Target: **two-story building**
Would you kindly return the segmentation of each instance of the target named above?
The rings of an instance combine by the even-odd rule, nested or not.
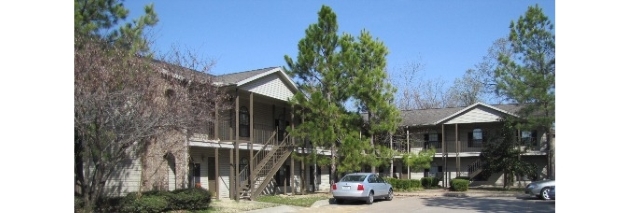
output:
[[[117,170],[106,184],[106,194],[116,196],[124,195],[130,192],[158,189],[169,190],[192,187],[208,188],[216,198],[238,199],[243,198],[254,198],[262,194],[277,193],[297,193],[303,190],[315,191],[327,189],[327,171],[321,172],[322,167],[316,167],[299,162],[290,157],[292,153],[298,154],[313,152],[311,148],[298,147],[296,141],[286,133],[287,128],[300,123],[299,116],[295,115],[288,101],[297,91],[297,87],[280,66],[215,76],[190,70],[180,69],[176,72],[168,69],[174,67],[157,62],[157,66],[161,74],[174,75],[183,80],[188,75],[182,75],[177,72],[193,72],[197,79],[204,78],[211,80],[217,88],[217,92],[226,97],[222,102],[215,102],[214,113],[208,115],[213,121],[203,127],[184,132],[174,131],[154,140],[149,150]],[[324,149],[319,153],[326,153]]]
[[[330,151],[297,146],[299,142],[287,134],[287,128],[299,124],[301,119],[287,101],[299,90],[291,79],[280,66],[215,76],[202,73],[194,73],[211,79],[219,92],[227,97],[224,102],[217,102],[211,115],[212,121],[204,128],[182,132],[175,132],[156,139],[152,146],[158,148],[134,159],[128,159],[131,163],[120,168],[106,184],[108,195],[122,195],[135,191],[157,189],[172,190],[191,187],[208,188],[216,198],[240,199],[245,198],[254,199],[262,194],[279,193],[299,193],[305,191],[328,191],[330,184],[330,167],[315,165],[307,165],[290,157],[293,153],[297,155],[313,152],[330,157]],[[441,178],[447,186],[447,180],[460,176],[467,176],[476,180],[472,184],[496,186],[502,185],[502,174],[493,174],[488,177],[478,178],[481,170],[480,153],[489,135],[502,126],[500,119],[506,116],[516,116],[517,105],[492,105],[477,103],[469,106],[437,109],[405,110],[401,112],[402,124],[391,140],[391,147],[401,152],[415,152],[432,147],[437,150],[430,168],[423,171],[413,171],[402,163],[398,155],[391,168],[380,167],[377,172],[398,178],[411,179],[433,176]],[[538,164],[540,176],[546,173],[547,157],[547,145],[543,129],[520,130],[519,135],[529,148],[521,159]],[[161,73],[172,73],[163,67]],[[389,175],[390,168],[394,173]]]
[[[473,181],[472,185],[481,186],[503,186],[503,174],[480,175],[482,170],[482,164],[479,157],[484,145],[493,134],[502,127],[501,119],[507,116],[517,117],[516,113],[519,108],[519,105],[507,104],[491,105],[483,103],[476,103],[469,106],[432,109],[406,110],[401,111],[402,121],[401,127],[394,137],[393,148],[403,153],[410,152],[416,152],[433,147],[436,151],[430,168],[423,171],[412,171],[398,160],[394,167],[395,175],[402,178],[418,179],[431,176],[447,181],[443,183],[448,184],[448,180],[460,176],[470,177]],[[544,128],[535,129],[519,130],[518,135],[519,139],[522,143],[522,149],[526,150],[520,159],[537,165],[539,177],[546,177],[547,159],[547,144]],[[517,181],[530,181],[533,177],[517,177]]]

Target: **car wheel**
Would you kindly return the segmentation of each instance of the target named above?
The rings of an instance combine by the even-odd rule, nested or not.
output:
[[[367,204],[372,204],[374,200],[374,196],[372,191],[371,191],[368,196],[367,200],[366,201]]]
[[[388,195],[386,199],[386,200],[391,201],[393,198],[393,190],[391,189],[389,189]]]
[[[344,202],[344,200],[340,199],[335,199],[335,202],[338,204],[343,204]]]
[[[543,188],[540,193],[540,198],[544,200],[549,200],[550,198],[549,194],[550,188]]]

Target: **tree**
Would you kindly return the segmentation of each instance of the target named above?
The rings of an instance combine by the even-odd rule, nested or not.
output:
[[[293,136],[309,141],[312,146],[330,149],[332,154],[330,159],[322,158],[316,159],[316,153],[311,153],[311,159],[315,160],[320,164],[327,164],[331,166],[331,182],[336,177],[337,153],[337,148],[345,133],[343,129],[343,121],[347,119],[347,113],[344,107],[344,103],[349,97],[347,89],[339,85],[348,85],[349,74],[343,70],[340,52],[342,48],[351,48],[351,44],[340,45],[337,33],[338,28],[335,14],[330,7],[323,5],[318,13],[318,22],[309,26],[306,30],[304,38],[299,41],[298,46],[299,51],[295,62],[289,56],[285,55],[285,60],[288,66],[287,73],[291,76],[298,79],[296,83],[300,90],[292,99],[291,103],[298,106],[299,113],[303,116],[304,123],[289,131]]]
[[[436,108],[453,107],[457,106],[455,98],[445,86],[447,82],[440,78],[424,78],[422,71],[423,71],[424,67],[420,62],[409,62],[401,69],[404,79],[395,81],[398,88],[401,88],[401,92],[396,99],[396,105],[401,110],[427,109]]]
[[[505,120],[501,129],[499,129],[495,135],[491,136],[488,142],[484,146],[480,155],[480,158],[483,163],[482,168],[486,171],[492,173],[503,173],[504,177],[504,188],[509,188],[514,181],[515,175],[528,175],[533,177],[536,171],[536,165],[528,162],[522,161],[520,157],[522,151],[519,146],[520,145],[515,134],[517,131],[515,122],[510,120]]]
[[[107,45],[112,45],[126,49],[133,54],[148,53],[149,49],[148,41],[144,37],[143,33],[147,28],[155,25],[158,21],[157,15],[153,9],[153,4],[145,5],[145,14],[130,22],[119,25],[119,22],[126,19],[129,12],[123,5],[123,0],[75,0],[74,30],[75,38],[80,38],[84,39],[91,38],[99,38],[91,42],[97,42]],[[75,46],[80,45],[84,42],[79,41],[75,41]]]
[[[332,158],[318,158],[315,152],[305,158],[312,162],[331,166],[331,181],[335,181],[338,171],[356,171],[364,165],[381,165],[387,159],[391,159],[392,152],[380,146],[374,146],[374,140],[368,140],[377,133],[393,131],[400,120],[398,110],[392,105],[395,89],[386,81],[387,75],[385,70],[387,49],[383,42],[373,39],[369,32],[363,30],[357,40],[350,34],[337,35],[336,15],[330,7],[323,5],[318,14],[318,23],[310,25],[306,30],[306,36],[298,42],[297,62],[285,55],[288,68],[286,72],[295,79],[300,90],[290,102],[299,107],[299,113],[304,119],[304,123],[289,132],[294,136],[310,142],[310,146],[331,149]],[[345,103],[354,99],[358,112],[350,112],[345,107]],[[367,130],[368,136],[362,137],[362,125]],[[367,114],[368,122],[364,123],[361,112]]]
[[[377,172],[375,167],[387,163],[392,160],[391,156],[386,163],[379,159],[388,159],[383,156],[377,156],[378,147],[388,143],[375,144],[375,138],[376,134],[382,134],[391,135],[396,129],[401,121],[400,112],[393,103],[396,90],[390,83],[386,81],[388,77],[385,69],[386,65],[386,56],[388,52],[386,47],[382,41],[374,40],[368,31],[362,30],[357,42],[354,42],[353,48],[343,54],[344,58],[344,66],[350,73],[351,81],[349,85],[350,92],[360,113],[367,114],[367,120],[362,125],[370,139],[371,153],[368,153],[374,160],[368,162],[371,167],[371,172]],[[386,150],[382,146],[379,150]],[[346,146],[348,149],[353,146]],[[378,153],[386,154],[382,151]]]
[[[553,32],[553,25],[541,8],[537,5],[529,7],[524,16],[520,16],[517,22],[512,21],[510,25],[509,43],[512,49],[511,54],[499,53],[498,64],[495,70],[496,93],[514,102],[523,106],[518,112],[519,116],[526,121],[521,127],[542,127],[546,129],[546,140],[548,144],[548,161],[547,174],[548,178],[554,177],[554,154],[555,150],[552,138],[553,126],[555,122],[555,36]]]
[[[471,69],[469,69],[462,78],[455,78],[453,85],[447,92],[451,100],[455,102],[451,105],[460,106],[468,106],[478,102],[482,101],[481,97],[483,89],[483,84],[476,80],[475,72]]]
[[[147,158],[146,154],[151,153],[161,158],[166,155],[165,151],[176,150],[187,154],[187,145],[180,141],[166,142],[165,137],[172,137],[179,134],[188,135],[209,124],[209,115],[217,98],[211,79],[206,75],[190,69],[183,64],[170,64],[152,59],[147,41],[141,36],[144,29],[157,23],[157,19],[150,5],[146,7],[145,13],[138,21],[120,26],[112,33],[108,33],[119,21],[124,20],[128,12],[119,1],[83,1],[75,0],[74,108],[75,112],[74,117],[75,145],[74,158],[76,195],[82,198],[85,211],[92,212],[105,191],[107,181],[123,167],[130,164],[131,159]],[[154,183],[137,190],[160,189],[164,187]],[[146,174],[144,164],[142,179],[147,180],[151,174]],[[203,68],[206,73],[210,66],[190,68]]]
[[[417,152],[419,153],[414,153],[412,152],[403,154],[402,159],[404,165],[408,166],[412,169],[415,170],[426,169],[431,167],[430,163],[431,163],[435,154],[435,150],[436,149],[432,148],[431,149],[427,149]]]

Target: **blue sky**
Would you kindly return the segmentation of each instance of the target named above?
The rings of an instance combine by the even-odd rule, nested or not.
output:
[[[555,25],[555,2],[548,0],[523,0],[515,1],[493,0],[470,1],[464,0],[436,1],[307,1],[272,0],[266,1],[184,1],[150,0],[125,1],[125,6],[131,11],[129,19],[136,18],[141,14],[144,5],[153,3],[160,21],[151,31],[151,38],[155,41],[154,49],[158,51],[167,51],[174,45],[184,49],[189,49],[203,58],[216,60],[216,64],[210,72],[214,74],[222,74],[275,66],[286,66],[283,56],[288,55],[295,59],[298,41],[305,36],[304,31],[309,25],[317,22],[317,13],[323,4],[330,6],[336,14],[340,33],[345,32],[357,37],[362,29],[368,30],[372,35],[385,43],[389,50],[387,66],[391,76],[396,79],[401,77],[401,69],[408,63],[420,63],[424,65],[423,76],[433,79],[439,78],[450,84],[455,78],[463,76],[465,71],[481,61],[487,50],[495,40],[508,34],[510,21],[515,20],[526,12],[528,6],[538,4]]]

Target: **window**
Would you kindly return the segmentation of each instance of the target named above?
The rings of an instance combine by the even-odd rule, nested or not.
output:
[[[526,145],[537,146],[537,134],[536,130],[531,130],[533,131],[521,131],[521,143],[522,145]]]
[[[380,183],[385,183],[386,182],[382,177],[378,176],[377,178],[377,182]]]
[[[483,142],[485,139],[486,138],[484,133],[482,129],[478,128],[477,128],[470,132],[468,134],[468,147],[482,147]]]
[[[370,175],[368,178],[368,182],[371,183],[377,183],[377,177],[376,179],[375,175]]]
[[[442,148],[442,134],[440,133],[430,133],[428,134],[424,134],[425,145],[424,148],[427,149],[432,148],[430,147],[437,148]]]
[[[250,122],[249,113],[248,109],[244,106],[242,106],[239,111],[239,136],[244,137],[249,137]]]
[[[361,182],[365,180],[366,179],[366,175],[348,175],[344,177],[339,181],[350,182]],[[372,175],[371,177],[373,177]]]

